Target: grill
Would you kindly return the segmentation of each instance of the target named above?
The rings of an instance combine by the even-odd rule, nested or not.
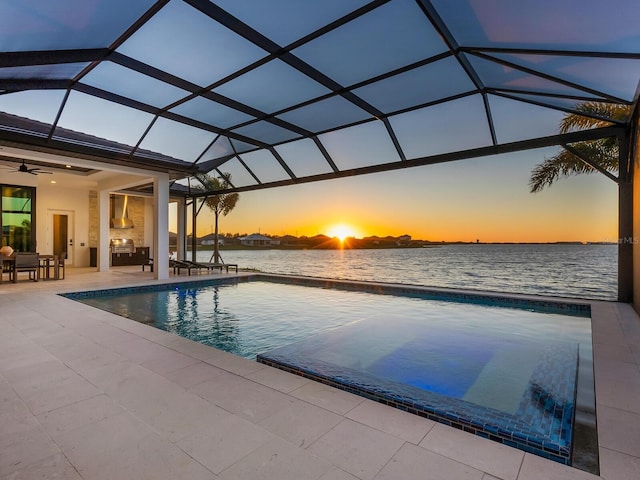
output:
[[[122,238],[117,239],[113,238],[111,242],[110,248],[112,253],[135,253],[135,247],[132,239],[128,239]]]

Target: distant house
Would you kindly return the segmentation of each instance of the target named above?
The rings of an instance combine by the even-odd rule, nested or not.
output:
[[[299,246],[301,242],[299,238],[291,235],[285,235],[278,238],[279,241],[281,246]]]
[[[274,239],[258,234],[252,234],[247,236],[239,238],[242,245],[256,247],[262,246],[266,246],[279,245],[280,242],[276,239]]]
[[[215,239],[205,239],[200,242],[201,245],[205,246],[210,245],[214,245],[215,243]],[[222,246],[223,244],[224,246],[225,242],[224,238],[219,238],[218,241],[218,245]]]
[[[398,237],[396,242],[398,246],[405,246],[411,243],[412,239],[411,235],[409,235],[405,234]]]
[[[215,234],[212,233],[204,236],[200,238],[200,245],[205,246],[214,245],[215,243]],[[218,245],[224,245],[225,243],[224,241],[224,237],[220,236],[219,235],[218,241]]]

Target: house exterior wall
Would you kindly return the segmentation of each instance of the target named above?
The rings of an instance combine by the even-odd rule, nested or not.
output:
[[[48,175],[29,175],[20,173],[3,176],[2,182],[8,185],[35,187],[36,191],[35,216],[35,250],[42,254],[53,254],[53,213],[73,215],[73,223],[68,238],[73,241],[72,259],[74,267],[89,267],[91,263],[91,249],[99,249],[100,219],[98,210],[99,196],[96,183],[80,177],[76,186],[66,178],[61,182],[52,184]],[[122,229],[108,228],[108,238],[127,238],[132,239],[136,247],[149,247],[151,259],[153,258],[154,232],[154,201],[153,197],[128,195],[127,216],[132,220],[134,228]]]
[[[49,220],[52,211],[73,213],[73,226],[69,236],[73,243],[73,266],[89,266],[89,242],[90,196],[88,190],[67,188],[61,189],[49,184],[41,184],[37,187],[36,214],[36,250],[42,254],[52,254],[53,250],[51,225]]]

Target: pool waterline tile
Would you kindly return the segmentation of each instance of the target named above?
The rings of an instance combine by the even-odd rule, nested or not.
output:
[[[200,280],[185,280],[178,282],[158,283],[135,286],[135,291],[161,291],[169,289],[191,288],[207,285],[235,284],[253,281],[262,281],[327,288],[374,293],[384,295],[407,296],[429,299],[503,307],[551,313],[558,313],[583,317],[591,317],[591,305],[585,301],[574,301],[567,299],[542,299],[531,296],[504,294],[477,291],[471,292],[459,291],[445,288],[413,286],[393,284],[383,284],[375,282],[340,280],[283,275],[257,273],[233,277],[211,278]],[[116,295],[130,291],[132,287],[108,288],[82,291],[61,293],[61,296],[75,300],[85,298]]]

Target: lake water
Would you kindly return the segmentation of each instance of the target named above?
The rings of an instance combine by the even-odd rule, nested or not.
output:
[[[495,245],[473,244],[469,245],[448,245],[426,248],[397,249],[321,250],[230,250],[220,252],[226,263],[237,263],[240,268],[249,268],[264,272],[355,280],[375,281],[419,285],[592,299],[613,300],[617,299],[617,245]],[[209,261],[212,251],[199,251],[197,257],[198,261]]]

